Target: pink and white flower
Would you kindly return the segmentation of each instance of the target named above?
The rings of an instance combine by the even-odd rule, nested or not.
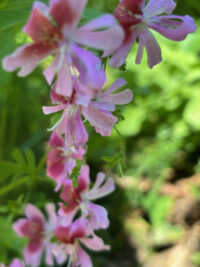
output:
[[[115,17],[118,19],[120,24],[123,28],[125,32],[125,36],[124,40],[122,44],[115,52],[113,56],[110,61],[111,67],[119,67],[124,63],[127,56],[132,46],[138,38],[139,46],[136,58],[136,63],[140,64],[142,57],[144,48],[146,49],[148,58],[148,66],[151,68],[162,60],[160,47],[149,29],[155,30],[167,38],[176,41],[180,41],[185,39],[188,34],[194,32],[196,29],[193,19],[189,16],[185,16],[171,15],[177,4],[172,0],[149,0],[146,6],[145,4],[145,0],[121,0],[114,12]],[[166,15],[161,15],[165,13]]]
[[[85,165],[81,168],[80,175],[78,178],[78,186],[74,187],[71,180],[67,180],[61,193],[61,198],[67,205],[60,203],[60,207],[59,214],[65,222],[71,221],[79,209],[81,209],[83,216],[88,219],[91,223],[94,229],[98,229],[101,228],[106,229],[109,225],[108,215],[105,208],[99,205],[92,203],[91,200],[95,200],[103,197],[113,192],[115,188],[115,185],[112,178],[105,180],[105,173],[98,173],[97,178],[92,189],[89,189],[90,184],[89,171],[89,165]]]
[[[88,139],[88,135],[84,125],[81,118],[81,114],[86,118],[95,129],[99,133],[103,136],[109,136],[115,123],[116,123],[118,119],[111,112],[115,110],[115,104],[124,104],[128,103],[132,100],[133,96],[131,90],[127,89],[121,92],[114,94],[115,90],[127,83],[123,79],[119,79],[114,83],[112,84],[110,88],[102,92],[97,90],[93,90],[83,86],[78,78],[73,78],[73,92],[70,98],[61,96],[55,93],[54,87],[52,87],[51,94],[52,101],[56,106],[49,107],[43,106],[43,113],[48,114],[63,110],[63,114],[59,120],[52,129],[56,129],[58,133],[63,134],[64,132],[67,141],[69,145],[75,145],[85,144]],[[88,92],[87,94],[84,94],[84,90]]]
[[[79,218],[67,226],[62,226],[62,224],[58,225],[55,232],[57,238],[62,244],[55,249],[54,252],[56,256],[59,255],[59,256],[63,255],[69,255],[69,259],[71,263],[72,267],[79,267],[77,266],[86,267],[93,267],[91,260],[89,256],[83,249],[80,244],[83,244],[90,249],[94,251],[109,250],[110,246],[104,244],[103,240],[99,237],[94,234],[93,229],[91,225],[87,219],[83,218]]]
[[[59,134],[55,131],[54,131],[51,136],[50,141],[49,140],[50,149],[47,155],[47,176],[48,176],[54,179],[57,183],[56,192],[60,188],[65,181],[72,172],[72,171],[76,165],[76,159],[80,160],[82,159],[85,152],[84,148],[81,146],[77,147],[71,146],[69,146]]]
[[[10,267],[25,267],[25,263],[22,261],[18,259],[14,259],[9,266]],[[6,267],[6,265],[2,264],[0,264],[0,267]]]
[[[111,15],[105,15],[93,20],[85,25],[77,28],[83,11],[88,0],[50,0],[50,6],[48,7],[44,4],[37,1],[35,2],[29,19],[24,29],[25,33],[31,38],[33,42],[19,48],[12,54],[3,59],[3,66],[6,71],[13,71],[21,67],[18,76],[25,76],[32,72],[39,62],[48,56],[53,54],[55,57],[51,65],[45,70],[44,75],[50,85],[57,73],[57,84],[55,89],[58,94],[70,97],[72,93],[72,86],[71,77],[74,73],[74,70],[79,72],[82,82],[92,87],[101,88],[105,81],[105,74],[102,68],[100,59],[90,52],[83,49],[79,46],[87,46],[102,50],[106,54],[110,54],[123,42],[124,33],[121,27],[115,23],[115,18]]]
[[[25,214],[27,218],[21,219],[14,223],[13,227],[17,234],[22,237],[26,237],[30,240],[28,244],[24,250],[24,257],[26,264],[35,267],[39,266],[41,259],[43,251],[45,251],[45,262],[50,265],[53,265],[54,262],[52,252],[54,244],[50,242],[51,239],[54,235],[54,231],[56,227],[57,223],[57,217],[54,204],[47,204],[46,209],[49,217],[47,222],[41,211],[32,204],[27,204],[25,211]],[[58,257],[57,259],[58,263],[61,263]]]

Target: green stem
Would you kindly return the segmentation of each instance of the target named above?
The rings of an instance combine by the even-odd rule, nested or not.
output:
[[[118,130],[116,126],[114,126],[114,128],[117,134],[120,138],[121,145],[121,149],[124,160],[125,159],[126,149],[126,143],[124,138],[121,134],[119,130]]]

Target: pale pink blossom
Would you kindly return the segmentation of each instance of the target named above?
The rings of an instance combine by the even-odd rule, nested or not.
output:
[[[61,199],[67,204],[60,203],[60,207],[59,214],[63,217],[63,221],[67,222],[71,220],[75,215],[80,208],[84,217],[88,219],[91,223],[94,229],[105,228],[109,226],[108,214],[105,208],[99,205],[93,203],[90,201],[99,199],[113,192],[115,188],[114,182],[113,182],[112,178],[106,179],[104,173],[98,173],[96,180],[92,188],[90,190],[89,165],[85,165],[81,167],[80,175],[78,178],[78,185],[76,188],[73,184],[71,180],[66,181],[63,189],[61,193]]]
[[[64,132],[67,141],[69,145],[76,145],[85,144],[88,139],[88,135],[84,125],[82,121],[81,114],[85,117],[95,129],[99,133],[103,136],[107,136],[111,135],[112,128],[118,119],[112,113],[115,109],[115,104],[125,104],[131,101],[133,97],[131,90],[127,89],[119,93],[115,93],[115,91],[126,83],[123,79],[119,79],[111,85],[111,87],[104,91],[93,90],[83,86],[78,78],[73,78],[73,92],[71,97],[64,97],[55,93],[55,89],[56,88],[52,87],[51,94],[52,102],[57,105],[49,107],[43,107],[43,112],[46,114],[54,113],[58,111],[63,110],[63,114],[59,120],[51,129],[56,129],[58,133],[63,134]],[[84,91],[88,93],[86,95]]]
[[[25,267],[25,263],[22,261],[18,259],[14,259],[8,267]],[[6,267],[6,265],[2,264],[0,264],[0,267]]]
[[[104,15],[91,21],[78,29],[78,25],[83,11],[88,0],[50,0],[50,6],[48,7],[44,4],[37,1],[35,2],[29,19],[23,31],[32,39],[32,43],[23,46],[19,48],[12,54],[3,59],[3,68],[8,71],[13,71],[20,68],[18,76],[25,76],[32,72],[39,62],[48,56],[53,54],[55,57],[51,65],[45,70],[44,75],[50,85],[57,73],[57,79],[56,92],[61,95],[67,96],[71,96],[72,92],[72,86],[71,77],[77,69],[83,83],[96,88],[101,88],[105,81],[105,74],[102,68],[100,59],[89,51],[84,50],[81,46],[87,46],[102,50],[106,54],[110,54],[123,42],[124,33],[121,27],[115,23],[115,18],[111,15]]]
[[[76,159],[80,160],[82,159],[85,152],[84,148],[81,146],[76,147],[74,146],[69,146],[61,136],[55,131],[51,134],[50,141],[49,140],[50,149],[47,155],[47,176],[48,176],[54,179],[57,183],[56,191],[60,188],[65,181],[72,172],[72,171],[76,165]]]
[[[176,41],[180,41],[185,39],[188,34],[194,32],[196,29],[193,19],[189,16],[185,16],[171,15],[173,11],[177,4],[172,0],[149,0],[145,6],[145,0],[121,0],[114,12],[115,17],[123,28],[125,32],[125,36],[124,40],[122,44],[115,52],[113,56],[110,61],[111,66],[118,67],[124,63],[127,56],[132,46],[136,41],[138,39],[139,46],[136,58],[136,63],[140,64],[142,58],[144,47],[147,52],[148,62],[148,66],[151,68],[162,60],[160,47],[150,30],[150,29],[154,30],[158,32],[167,38]]]
[[[88,220],[84,218],[80,218],[72,222],[67,226],[63,226],[62,224],[58,225],[55,232],[57,238],[62,244],[56,248],[55,248],[54,252],[56,256],[64,255],[68,254],[72,267],[79,267],[77,266],[86,267],[93,267],[91,260],[89,256],[83,249],[81,243],[91,250],[96,251],[106,250],[110,249],[110,246],[104,244],[103,240],[101,238],[94,234],[92,226]]]
[[[32,204],[27,204],[25,211],[25,214],[27,218],[21,219],[14,223],[13,227],[17,234],[22,237],[26,237],[30,240],[28,244],[24,250],[24,257],[26,264],[35,267],[39,266],[43,252],[45,250],[45,262],[49,265],[53,265],[53,259],[52,250],[54,246],[50,241],[54,235],[54,231],[56,227],[57,223],[57,217],[54,204],[46,204],[46,208],[48,215],[48,222],[45,218],[41,211]]]

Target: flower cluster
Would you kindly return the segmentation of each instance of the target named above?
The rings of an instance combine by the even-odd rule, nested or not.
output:
[[[93,230],[100,229],[106,229],[109,225],[108,215],[105,208],[99,205],[92,203],[91,201],[105,196],[114,191],[115,187],[113,180],[110,178],[106,180],[104,173],[99,173],[92,189],[90,189],[89,166],[87,165],[83,165],[78,178],[78,185],[76,188],[70,179],[66,180],[60,195],[63,202],[59,204],[59,209],[57,213],[56,210],[55,205],[50,203],[46,205],[46,210],[48,215],[48,219],[47,221],[40,210],[31,204],[27,204],[25,211],[26,218],[20,219],[14,223],[13,227],[17,234],[22,237],[26,237],[30,240],[24,251],[24,257],[26,264],[36,267],[40,264],[43,252],[45,253],[45,262],[49,265],[54,265],[54,258],[58,264],[64,263],[68,257],[73,266],[92,266],[91,260],[87,254],[82,248],[80,244],[82,243],[92,250],[97,251],[110,248],[106,244],[105,246],[102,239],[95,234]],[[79,211],[81,212],[81,216],[77,217]]]
[[[148,28],[154,29],[170,39],[178,41],[183,40],[187,34],[196,30],[193,21],[189,16],[182,17],[170,15],[175,7],[174,0],[150,0],[145,7],[145,0],[121,0],[113,15],[106,14],[89,22],[85,25],[79,26],[82,13],[88,0],[50,0],[49,7],[40,2],[35,2],[29,19],[23,31],[31,38],[33,42],[19,48],[11,55],[4,58],[3,67],[8,71],[13,71],[19,68],[18,76],[25,76],[32,72],[39,62],[48,56],[53,54],[53,60],[44,72],[44,76],[51,88],[50,97],[52,105],[43,107],[43,112],[47,114],[61,112],[59,120],[51,128],[52,133],[50,138],[47,159],[47,176],[56,182],[55,191],[60,190],[61,201],[57,210],[55,204],[46,204],[47,220],[40,210],[31,204],[27,204],[25,211],[26,218],[20,219],[12,225],[18,236],[27,237],[29,241],[24,250],[24,257],[25,263],[16,259],[11,263],[10,267],[22,267],[26,264],[35,267],[40,265],[44,253],[46,265],[62,264],[67,261],[69,266],[77,266],[88,267],[92,266],[91,259],[82,247],[82,244],[94,251],[106,250],[110,247],[104,244],[103,240],[94,233],[99,229],[106,229],[109,225],[108,213],[105,208],[92,202],[113,192],[115,188],[112,178],[106,179],[105,174],[99,172],[92,188],[90,187],[89,166],[83,162],[86,151],[86,144],[89,137],[83,121],[87,120],[94,129],[103,136],[109,136],[118,119],[113,113],[116,105],[128,104],[133,98],[132,91],[128,89],[120,90],[127,82],[119,77],[108,89],[104,89],[106,74],[102,67],[101,60],[97,55],[89,51],[86,47],[103,51],[103,57],[112,56],[110,62],[111,66],[118,67],[123,63],[133,43],[138,39],[139,47],[136,63],[140,63],[142,57],[143,47],[147,50],[149,68],[161,61],[161,50]],[[81,165],[75,186],[71,178],[74,168]],[[164,13],[168,14],[165,16],[159,16]]]

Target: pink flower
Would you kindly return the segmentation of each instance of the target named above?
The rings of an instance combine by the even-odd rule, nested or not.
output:
[[[125,32],[125,37],[124,41],[120,47],[116,50],[113,56],[110,61],[111,66],[118,67],[124,63],[127,56],[132,46],[138,38],[139,46],[136,61],[137,64],[140,64],[142,58],[144,47],[146,48],[148,59],[148,66],[151,68],[162,60],[160,48],[156,40],[149,29],[149,28],[154,30],[160,33],[167,38],[176,41],[180,41],[185,39],[188,34],[194,32],[196,29],[193,19],[189,16],[184,16],[170,15],[173,11],[176,5],[173,0],[150,0],[145,7],[145,0],[121,0],[114,13],[115,17],[119,20],[120,25],[122,26]],[[163,13],[168,15],[162,15]]]
[[[83,86],[78,78],[73,78],[73,92],[70,98],[61,96],[55,93],[54,87],[52,88],[51,93],[52,102],[59,105],[50,107],[43,107],[43,113],[48,114],[53,113],[62,110],[64,110],[60,120],[56,123],[52,129],[56,129],[58,133],[63,134],[64,132],[67,141],[69,145],[76,145],[85,144],[88,139],[88,135],[84,125],[81,118],[81,113],[90,123],[95,129],[98,132],[103,136],[109,136],[115,123],[117,122],[117,118],[110,113],[115,110],[115,104],[125,104],[131,101],[133,96],[131,90],[127,89],[119,93],[113,94],[113,92],[126,83],[123,79],[118,79],[110,88],[103,92],[95,90],[92,90],[88,88]],[[87,92],[86,94],[83,92]]]
[[[54,250],[55,255],[69,254],[69,260],[71,261],[72,267],[79,267],[77,266],[86,267],[93,267],[91,260],[89,256],[82,248],[80,242],[90,249],[94,251],[108,250],[110,247],[104,244],[103,240],[94,234],[93,229],[90,223],[84,218],[80,218],[66,226],[58,225],[56,229],[56,236],[59,241],[63,243]]]
[[[17,259],[14,259],[9,266],[10,267],[25,267],[25,263],[24,262]],[[0,267],[7,267],[3,264],[0,264]]]
[[[47,176],[48,176],[54,179],[57,183],[56,191],[59,189],[67,178],[67,175],[72,173],[72,171],[76,165],[76,159],[80,160],[82,159],[85,152],[84,148],[80,146],[78,147],[71,146],[67,145],[63,138],[55,131],[54,131],[51,136],[49,144],[51,148],[47,155]]]
[[[63,189],[61,195],[61,199],[67,203],[67,205],[60,203],[61,210],[60,208],[59,215],[63,216],[63,221],[68,222],[72,219],[80,208],[84,217],[88,218],[92,225],[94,229],[105,228],[109,227],[109,221],[107,217],[107,212],[105,208],[99,205],[92,203],[91,200],[95,200],[103,197],[109,194],[114,191],[115,187],[113,180],[110,178],[105,181],[105,174],[101,173],[98,173],[96,181],[91,189],[89,189],[90,184],[89,171],[89,165],[85,165],[81,168],[80,175],[78,178],[78,184],[77,188],[74,187],[71,180],[66,181]]]
[[[30,240],[24,251],[24,256],[26,264],[35,267],[39,266],[41,259],[43,251],[45,250],[46,257],[45,258],[46,263],[53,266],[53,257],[52,253],[53,245],[50,240],[54,235],[54,231],[56,227],[57,221],[57,217],[55,212],[55,208],[54,204],[47,204],[46,209],[48,213],[49,219],[47,222],[41,211],[31,204],[27,204],[25,211],[27,219],[19,219],[13,226],[14,229],[19,236],[26,237]],[[59,259],[56,260],[59,261]]]
[[[13,71],[20,67],[19,76],[25,76],[32,72],[39,62],[51,54],[55,55],[53,62],[46,70],[44,74],[50,85],[56,74],[58,79],[56,89],[55,89],[58,94],[66,96],[71,96],[72,92],[71,76],[75,71],[80,73],[80,78],[84,84],[97,88],[101,88],[105,81],[105,75],[101,65],[99,58],[90,52],[83,49],[78,45],[92,47],[98,49],[103,50],[105,54],[111,54],[120,45],[123,40],[124,34],[122,28],[116,24],[114,17],[111,15],[105,15],[98,18],[79,28],[78,25],[83,11],[88,0],[50,0],[50,6],[49,8],[44,4],[40,2],[35,2],[29,19],[24,29],[25,33],[34,41],[17,49],[13,54],[6,57],[3,61],[3,66],[6,71]]]

